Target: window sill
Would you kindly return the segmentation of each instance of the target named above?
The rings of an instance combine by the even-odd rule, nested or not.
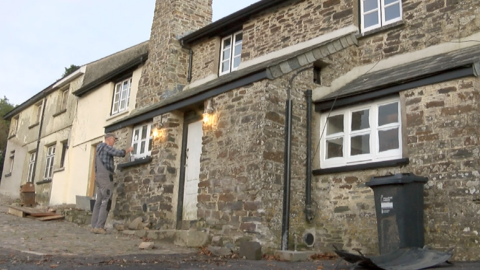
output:
[[[66,169],[63,167],[55,169],[54,168],[53,173],[64,171]]]
[[[405,25],[404,21],[397,21],[399,22],[392,23],[366,32],[357,34],[356,38],[359,39],[365,38],[369,36],[370,36],[383,32],[396,28],[399,28]]]
[[[31,125],[27,128],[31,129],[39,125],[39,122],[36,123]]]
[[[111,115],[105,119],[107,120],[105,121],[109,121],[120,116],[125,115],[129,113],[129,110],[125,110],[125,111],[120,112],[113,115]]]
[[[67,110],[65,109],[63,110],[62,110],[54,114],[53,117],[56,117],[60,115],[65,113]]]
[[[9,177],[13,174],[11,172],[9,173],[4,175],[4,177]]]
[[[135,161],[119,164],[118,163],[117,168],[121,170],[122,169],[139,165],[149,163],[152,161],[152,157],[146,157],[144,158],[135,160]]]
[[[370,163],[354,165],[338,167],[334,168],[318,169],[312,171],[313,175],[323,175],[327,174],[340,173],[356,171],[374,169],[389,167],[403,166],[409,164],[409,158],[403,158],[399,159],[384,161]]]
[[[38,185],[50,183],[53,181],[50,179],[46,179],[48,180],[43,180],[35,183]]]

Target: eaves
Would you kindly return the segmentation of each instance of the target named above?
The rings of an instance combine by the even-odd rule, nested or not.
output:
[[[81,97],[86,94],[87,94],[103,84],[110,81],[117,76],[123,73],[144,63],[148,58],[148,52],[135,58],[129,62],[114,70],[106,74],[95,80],[80,88],[72,93],[73,94],[79,97]]]
[[[179,38],[180,43],[185,44],[191,44],[203,38],[206,38],[214,36],[221,35],[226,31],[230,31],[241,25],[246,21],[253,15],[257,14],[267,9],[291,0],[262,0],[221,19],[218,20],[198,30]]]
[[[312,64],[312,63],[358,43],[354,32],[348,31],[341,34],[319,42],[308,46],[290,53],[265,61],[245,67],[229,74],[223,75],[216,79],[203,84],[178,93],[159,102],[150,106],[136,110],[130,115],[105,127],[105,132],[111,132],[127,126],[133,125],[171,111],[183,108],[237,88],[265,79],[274,79],[285,75],[291,72]]]

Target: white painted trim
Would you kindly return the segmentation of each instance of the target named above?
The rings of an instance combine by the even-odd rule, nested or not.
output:
[[[239,70],[255,65],[278,58],[301,50],[310,47],[324,43],[328,41],[353,33],[358,33],[358,27],[354,25],[350,25],[341,29],[336,30],[312,39],[274,52],[243,62],[241,62],[237,70]]]
[[[188,90],[188,89],[196,87],[206,83],[210,81],[212,81],[218,78],[219,76],[216,74],[211,74],[206,77],[202,79],[197,80],[191,83],[184,88],[183,91]]]
[[[84,74],[86,70],[86,65],[84,65],[66,77],[54,84],[52,88],[54,88],[61,87],[70,82],[76,78]]]

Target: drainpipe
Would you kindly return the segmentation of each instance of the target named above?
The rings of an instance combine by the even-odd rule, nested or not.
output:
[[[287,93],[287,97],[285,115],[285,141],[284,164],[284,191],[283,202],[282,225],[282,233],[281,250],[287,250],[288,248],[289,227],[290,205],[290,196],[291,174],[291,142],[292,120],[292,108],[293,106],[291,98],[291,89],[294,78],[302,72],[303,72],[312,68],[308,67],[300,70],[291,77],[289,81],[288,88],[286,89]]]
[[[291,131],[292,123],[291,119],[292,115],[292,101],[290,98],[286,101],[285,122],[285,140],[284,163],[284,187],[283,206],[282,229],[282,245],[281,250],[288,250],[289,223],[290,207],[290,200],[291,168]]]
[[[306,90],[305,94],[307,106],[307,119],[306,117],[307,125],[307,139],[306,160],[307,158],[306,167],[306,188],[305,209],[305,213],[307,222],[311,222],[314,218],[314,213],[312,209],[311,194],[311,167],[312,169],[311,162],[312,164],[311,155],[312,137],[311,132],[312,126],[311,128],[312,122],[312,90]]]
[[[36,169],[37,165],[39,148],[40,144],[42,127],[43,127],[44,116],[47,98],[46,99],[46,94],[44,91],[44,96],[42,108],[42,114],[40,119],[39,130],[38,134],[36,150],[34,166],[33,167],[32,178],[32,182],[34,181],[35,177]]]
[[[193,49],[192,51],[191,47],[188,47],[185,45],[183,40],[181,40],[181,46],[185,49],[189,50],[189,65],[188,69],[187,82],[190,83],[192,78],[192,73],[193,55]]]

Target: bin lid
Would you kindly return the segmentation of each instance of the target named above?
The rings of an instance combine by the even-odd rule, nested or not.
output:
[[[32,182],[29,182],[25,183],[25,184],[21,186],[20,192],[24,193],[29,192],[35,192],[35,187]]]
[[[398,173],[394,175],[393,175],[374,177],[372,177],[370,181],[365,184],[370,187],[375,186],[385,185],[396,184],[404,184],[416,182],[420,182],[424,183],[428,181],[428,177],[416,176],[415,174],[411,173]]]

